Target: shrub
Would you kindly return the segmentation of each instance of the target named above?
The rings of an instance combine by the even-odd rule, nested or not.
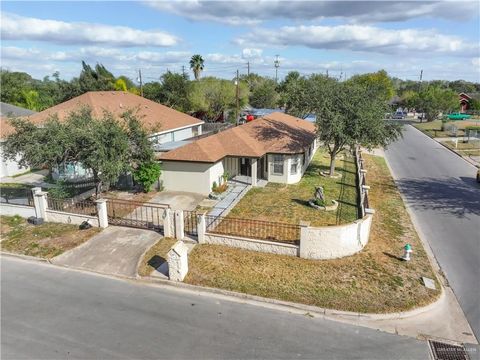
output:
[[[159,179],[161,172],[160,165],[156,162],[148,162],[141,165],[133,172],[134,180],[142,185],[144,192],[147,192],[151,191],[152,185]]]

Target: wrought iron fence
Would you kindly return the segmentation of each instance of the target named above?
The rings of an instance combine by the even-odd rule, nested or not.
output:
[[[209,216],[205,216],[207,232],[218,234],[236,236],[284,243],[299,244],[300,238],[300,225],[284,223],[237,218]]]
[[[197,222],[198,216],[197,212],[193,211],[185,211],[184,209],[183,213],[184,221],[184,232],[189,235],[197,236],[198,235],[197,228]]]
[[[168,204],[164,204],[144,202],[107,198],[107,214],[109,222],[114,225],[157,230],[160,231],[163,229],[163,215],[166,208],[170,208]]]
[[[62,199],[47,197],[47,208],[51,210],[64,212],[83,215],[96,216],[97,214],[97,210],[96,203],[90,200],[76,201],[70,198],[66,199]]]
[[[3,203],[28,206],[34,207],[33,194],[31,188],[13,187],[0,187],[0,202]]]

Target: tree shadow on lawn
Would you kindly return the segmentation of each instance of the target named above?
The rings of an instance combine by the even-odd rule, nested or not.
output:
[[[403,179],[398,181],[398,186],[409,202],[414,209],[429,210],[439,210],[444,212],[461,218],[469,214],[480,215],[480,189],[474,178],[468,178],[464,177],[458,178],[451,177],[447,179],[426,178],[412,179]]]

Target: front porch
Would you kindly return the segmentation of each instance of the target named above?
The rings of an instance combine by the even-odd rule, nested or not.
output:
[[[242,157],[226,157],[223,161],[224,170],[230,175],[230,181],[254,186],[255,187],[264,187],[268,182],[268,168],[267,155],[260,158]]]

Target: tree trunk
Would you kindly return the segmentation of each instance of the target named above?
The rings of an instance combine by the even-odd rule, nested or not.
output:
[[[330,154],[330,156],[331,160],[330,161],[330,171],[329,175],[332,176],[334,176],[335,170],[335,163],[336,155],[337,154],[334,153]]]

